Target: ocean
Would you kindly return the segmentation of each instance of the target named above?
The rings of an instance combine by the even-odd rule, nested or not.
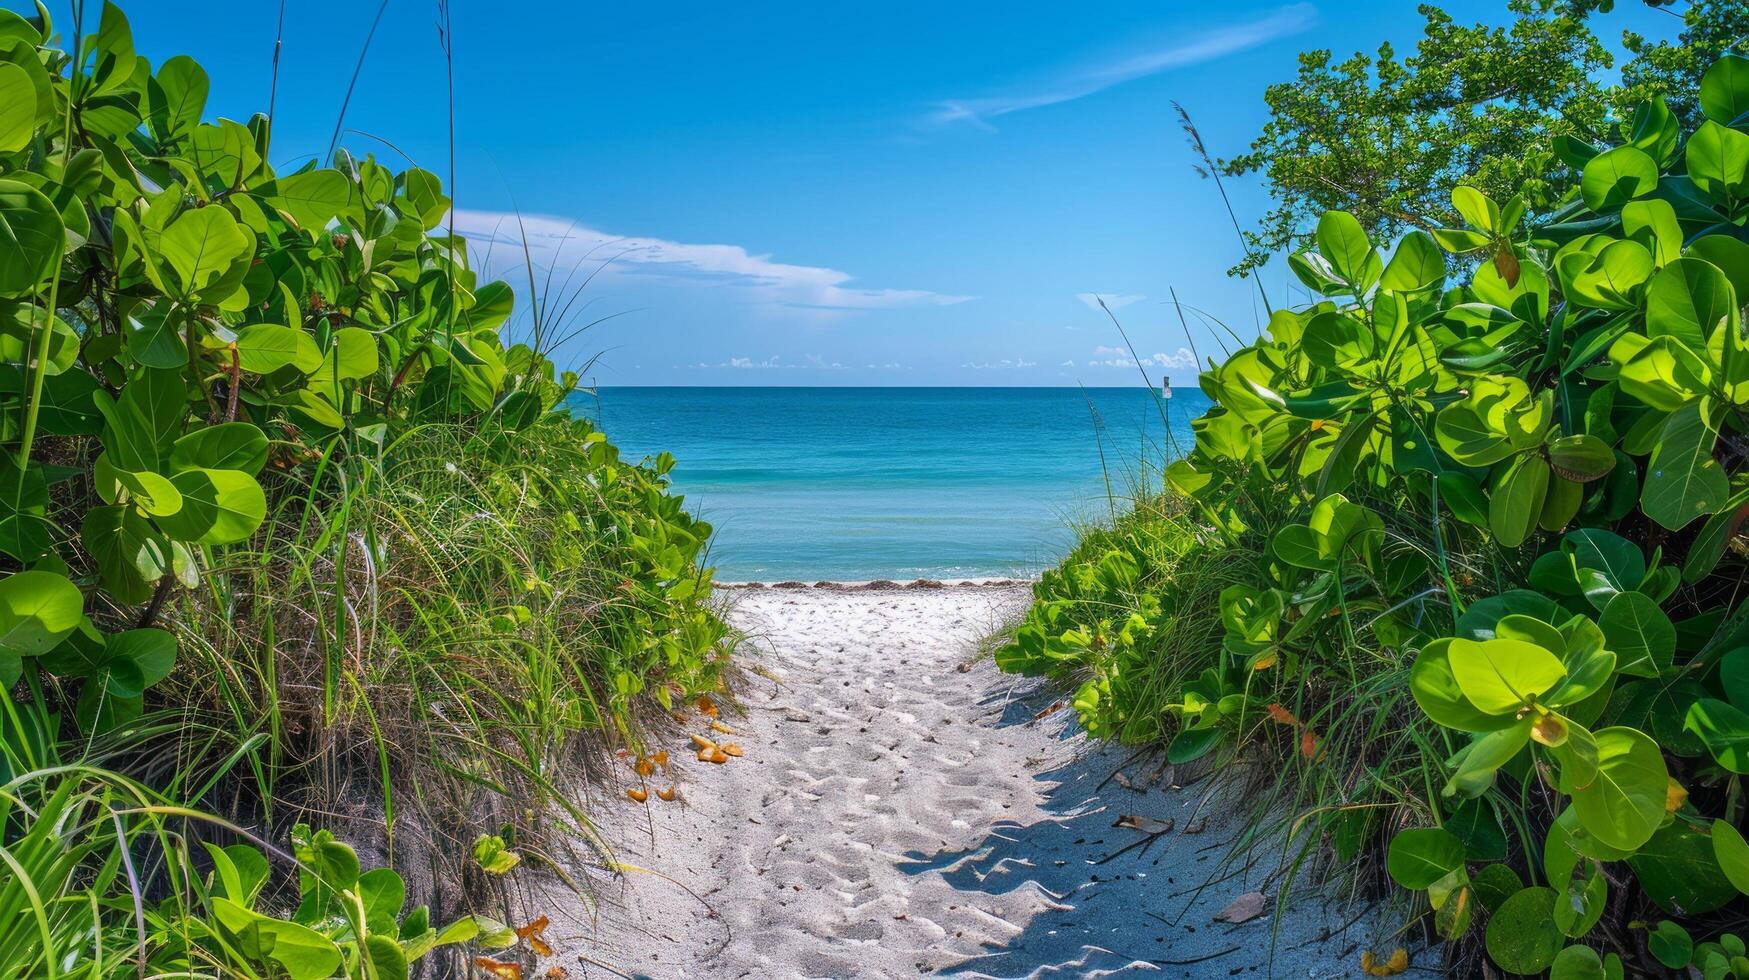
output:
[[[677,458],[672,481],[688,507],[717,528],[709,558],[722,581],[843,580],[1031,576],[1060,559],[1074,542],[1076,525],[1110,519],[1113,503],[1121,510],[1137,485],[1159,486],[1161,465],[1191,445],[1190,421],[1209,406],[1196,389],[1178,389],[1164,404],[1170,434],[1149,389],[1133,388],[986,388],[611,387],[572,395],[571,409],[592,419],[630,459],[667,451]]]

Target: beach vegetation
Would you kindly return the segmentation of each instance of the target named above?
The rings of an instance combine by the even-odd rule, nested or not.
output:
[[[1326,48],[1301,54],[1295,79],[1269,86],[1263,96],[1270,114],[1246,151],[1206,165],[1205,173],[1235,177],[1259,173],[1268,179],[1275,203],[1247,236],[1245,259],[1234,270],[1247,274],[1273,255],[1292,253],[1326,210],[1348,211],[1378,241],[1396,240],[1409,230],[1458,225],[1461,217],[1447,195],[1460,182],[1502,202],[1517,196],[1533,216],[1549,215],[1580,179],[1573,156],[1610,143],[1610,128],[1639,106],[1661,95],[1672,113],[1691,130],[1702,118],[1695,96],[1702,72],[1749,33],[1749,10],[1735,0],[1650,3],[1683,20],[1676,37],[1662,41],[1623,31],[1619,51],[1604,40],[1610,0],[1510,0],[1506,23],[1464,23],[1437,5],[1422,4],[1423,31],[1411,50],[1389,44],[1343,57]]]
[[[996,659],[1006,668],[1074,679],[1076,710],[1093,733],[1162,744],[1169,760],[1272,786],[1253,822],[1284,842],[1293,874],[1315,869],[1381,888],[1446,947],[1447,967],[1462,976],[1490,968],[1518,975],[1609,976],[1691,968],[1710,978],[1742,973],[1742,942],[1730,931],[1749,891],[1742,780],[1749,771],[1749,611],[1739,593],[1749,566],[1740,533],[1749,509],[1749,342],[1742,315],[1749,292],[1749,58],[1725,54],[1682,96],[1699,111],[1687,121],[1660,95],[1609,121],[1606,141],[1565,147],[1564,193],[1543,208],[1543,188],[1497,195],[1465,182],[1447,190],[1452,222],[1379,241],[1354,214],[1329,211],[1288,264],[1314,301],[1273,311],[1263,336],[1199,376],[1213,407],[1193,423],[1195,446],[1168,467],[1163,497],[1087,538],[1066,564],[1040,580],[1035,607]]]
[[[49,14],[0,11],[0,853],[0,976],[404,977],[422,957],[509,947],[531,966],[544,946],[534,923],[512,930],[472,914],[523,855],[574,840],[603,848],[577,800],[595,756],[641,740],[641,717],[717,689],[727,649],[702,562],[710,530],[666,490],[671,457],[633,462],[564,405],[579,381],[545,356],[561,328],[538,298],[476,271],[470,245],[445,225],[452,201],[437,174],[346,152],[281,171],[270,165],[272,118],[209,119],[209,76],[187,56],[152,64],[136,51],[126,14],[105,2],[94,35],[81,31],[79,3],[64,48]]]

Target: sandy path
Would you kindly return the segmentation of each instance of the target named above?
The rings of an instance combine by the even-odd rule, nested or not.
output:
[[[624,971],[659,978],[725,977],[1102,976],[1118,973],[1184,977],[1349,975],[1368,936],[1316,896],[1299,897],[1281,923],[1271,909],[1243,925],[1212,920],[1239,894],[1269,886],[1270,861],[1223,863],[1233,833],[1218,806],[1203,805],[1195,789],[1147,788],[1148,766],[1133,765],[1129,790],[1108,778],[1130,755],[1068,733],[1073,715],[1037,684],[1002,675],[986,660],[965,669],[981,638],[1026,607],[1028,589],[1012,585],[866,591],[755,589],[737,594],[732,620],[753,639],[741,653],[757,672],[742,693],[745,716],[724,712],[746,754],[721,767],[696,763],[677,737],[669,750],[685,763],[680,802],[637,806],[622,798],[596,809],[623,862],[663,873],[597,879],[597,915],[560,900],[555,933]],[[1174,820],[1175,829],[1140,847],[1149,835],[1112,824],[1120,813]],[[582,962],[569,975],[612,976]]]

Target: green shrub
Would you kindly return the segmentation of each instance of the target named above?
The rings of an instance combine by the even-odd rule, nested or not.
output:
[[[517,304],[511,286],[476,275],[465,242],[441,228],[451,204],[437,176],[346,154],[280,174],[268,165],[271,120],[203,122],[208,77],[186,56],[154,66],[135,52],[126,16],[106,2],[98,31],[57,49],[49,17],[0,12],[0,693],[19,733],[0,773],[0,848],[44,861],[0,887],[0,975],[189,969],[193,975],[394,976],[438,942],[473,938],[400,912],[405,883],[391,870],[368,871],[326,830],[292,829],[300,816],[336,814],[385,828],[391,858],[397,822],[413,811],[430,846],[451,848],[499,832],[527,846],[552,810],[567,814],[567,835],[590,832],[570,783],[586,774],[577,750],[637,740],[639,714],[717,687],[726,649],[702,562],[710,530],[666,491],[670,457],[633,463],[562,405],[577,379],[547,360],[539,338],[556,336],[542,303]],[[298,895],[268,889],[265,854],[301,872]],[[478,886],[485,871],[441,853],[434,874]],[[256,822],[275,828],[221,850],[199,846],[213,828],[230,840]],[[279,955],[292,945],[313,952],[295,967]],[[265,847],[291,830],[295,854]],[[222,798],[230,818],[201,814]]]
[[[1272,314],[1266,335],[1200,377],[1215,407],[1194,423],[1196,447],[1167,470],[1168,483],[1201,517],[1202,549],[1253,549],[1255,561],[1219,593],[1220,641],[1183,657],[1201,672],[1171,697],[1171,758],[1276,758],[1293,827],[1315,826],[1340,862],[1386,850],[1385,870],[1398,887],[1420,893],[1441,937],[1479,939],[1496,967],[1516,974],[1649,968],[1644,956],[1725,977],[1743,945],[1730,935],[1695,949],[1687,929],[1718,929],[1716,916],[1749,890],[1740,778],[1749,771],[1749,615],[1738,600],[1740,523],[1749,510],[1749,345],[1742,318],[1749,280],[1749,59],[1725,57],[1706,74],[1698,98],[1707,120],[1687,135],[1660,101],[1620,122],[1612,148],[1560,141],[1561,155],[1580,175],[1573,199],[1549,216],[1459,186],[1451,198],[1466,227],[1411,232],[1385,257],[1349,214],[1330,212],[1290,267],[1321,302]],[[1041,581],[1039,605],[1001,659],[1009,668],[1098,670],[1115,655],[1083,641],[1092,622],[1126,623],[1112,643],[1145,656],[1166,621],[1152,615],[1203,585],[1120,535],[1103,537],[1068,570]],[[1097,732],[1115,712],[1157,709],[1153,700],[1082,711]],[[1186,666],[1151,664],[1141,670],[1184,677]]]

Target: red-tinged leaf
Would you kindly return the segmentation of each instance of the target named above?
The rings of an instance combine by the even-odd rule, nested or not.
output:
[[[522,980],[523,974],[522,967],[517,963],[499,960],[483,956],[474,958],[473,965],[487,974],[500,980]]]
[[[1270,703],[1266,710],[1271,719],[1278,723],[1297,727],[1300,723],[1296,716],[1278,703]]]
[[[1496,270],[1508,288],[1515,288],[1520,277],[1521,269],[1519,262],[1509,243],[1503,241],[1495,253],[1494,264]]]

